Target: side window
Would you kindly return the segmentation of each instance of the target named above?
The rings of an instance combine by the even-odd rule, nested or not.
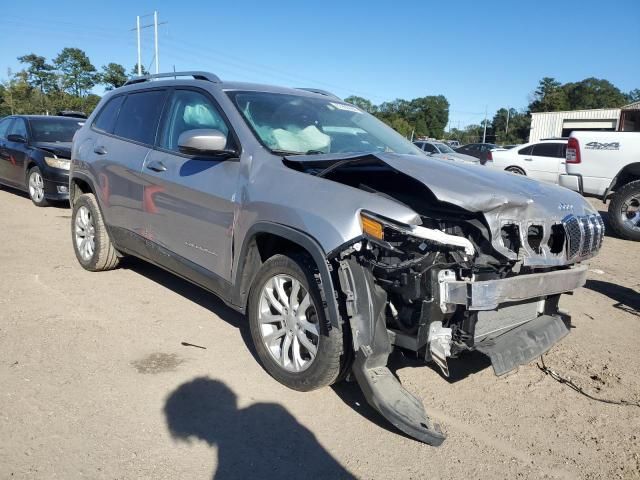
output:
[[[24,119],[20,118],[15,118],[13,123],[9,129],[8,134],[19,135],[26,139],[28,138],[27,128]]]
[[[559,144],[560,148],[559,149],[559,158],[565,159],[566,157],[566,152],[568,144],[566,143],[562,143],[564,144]]]
[[[223,118],[216,107],[209,98],[200,92],[189,90],[175,90],[171,98],[160,137],[159,146],[174,151],[178,151],[178,138],[185,131],[196,129],[216,129],[228,136],[229,129]]]
[[[118,96],[108,101],[98,114],[93,124],[95,129],[108,133],[112,133],[118,113],[125,97],[126,96]]]
[[[6,139],[8,132],[9,127],[13,119],[11,118],[7,118],[1,121],[0,122],[0,138]]]
[[[424,150],[430,153],[439,153],[435,146],[431,145],[433,144],[426,143],[425,146]]]
[[[559,143],[540,143],[542,144],[537,144],[533,146],[533,156],[555,157],[559,157],[560,152],[558,147]]]
[[[533,150],[533,145],[531,145],[518,150],[518,154],[523,155],[531,155]]]
[[[149,145],[154,145],[156,131],[166,94],[166,90],[151,90],[127,95],[118,115],[113,133],[118,136]]]

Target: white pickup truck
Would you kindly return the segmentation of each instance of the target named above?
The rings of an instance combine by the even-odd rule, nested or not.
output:
[[[566,152],[566,174],[560,175],[559,184],[586,195],[600,196],[605,203],[610,198],[608,213],[609,225],[621,238],[640,241],[640,132],[614,132],[580,131],[571,133]]]

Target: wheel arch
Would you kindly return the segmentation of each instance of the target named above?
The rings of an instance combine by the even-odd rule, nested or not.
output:
[[[515,169],[523,173],[522,174],[522,175],[527,176],[527,171],[526,173],[525,169],[518,165],[514,165],[512,164],[505,167],[504,170],[505,171],[509,172],[511,168],[512,169]]]
[[[86,193],[90,193],[95,195],[95,189],[89,179],[82,176],[76,175],[70,178],[69,192],[69,196],[70,204],[73,205],[79,196]]]
[[[640,179],[640,161],[638,161],[624,166],[612,180],[609,186],[606,190],[603,196],[603,201],[605,201],[614,191],[631,182]]]
[[[247,303],[253,282],[258,271],[264,262],[273,255],[287,253],[307,253],[314,262],[319,272],[319,285],[326,317],[329,321],[332,327],[340,329],[341,325],[335,295],[335,289],[330,267],[327,261],[325,252],[317,241],[307,234],[287,226],[270,222],[260,222],[253,225],[248,231],[240,251],[233,282],[235,286],[235,303],[246,310]]]

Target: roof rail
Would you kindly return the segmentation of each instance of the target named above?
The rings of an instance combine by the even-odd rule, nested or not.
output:
[[[182,72],[171,72],[145,75],[130,78],[124,85],[125,86],[149,81],[160,78],[172,78],[189,76],[197,80],[205,80],[214,83],[221,83],[220,78],[213,73],[201,71],[184,71]]]
[[[545,138],[541,138],[539,141],[559,140],[568,140],[569,137],[549,137]]]
[[[309,88],[297,87],[296,89],[322,95],[336,99],[341,101],[343,100],[334,94],[325,90],[313,88]]]

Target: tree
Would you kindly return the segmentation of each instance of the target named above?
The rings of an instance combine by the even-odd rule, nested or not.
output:
[[[32,53],[16,58],[22,63],[28,65],[27,69],[25,70],[27,82],[32,86],[38,88],[42,94],[43,94],[51,90],[56,87],[54,68],[53,66],[47,63],[45,57]]]
[[[405,137],[408,138],[412,135],[413,129],[411,125],[404,119],[400,117],[394,117],[389,124],[389,126]]]
[[[632,103],[640,101],[640,89],[634,89],[629,92],[626,96],[627,97],[626,99],[628,103]]]
[[[566,93],[563,89],[561,83],[550,77],[544,77],[539,83],[538,87],[534,93],[532,102],[528,105],[531,112],[546,112],[567,110],[569,109],[569,105]]]
[[[362,97],[356,96],[350,96],[345,98],[345,102],[350,103],[369,113],[374,114],[378,111],[378,107],[374,105],[371,101]]]
[[[78,97],[82,97],[95,85],[98,78],[95,67],[91,63],[85,52],[80,49],[66,47],[60,53],[54,60],[54,64],[61,74],[62,88],[66,91]]]
[[[616,87],[608,81],[591,77],[575,83],[568,83],[562,86],[568,101],[570,110],[607,108],[614,108],[622,106],[627,102],[627,97]]]
[[[125,67],[119,64],[115,63],[110,63],[107,65],[102,67],[102,72],[100,75],[100,83],[106,86],[106,90],[110,90],[121,87],[128,79],[126,74]]]
[[[524,112],[519,112],[515,109],[510,109],[502,108],[497,111],[492,120],[491,125],[491,130],[495,137],[495,142],[501,144],[515,144],[526,143],[529,135],[530,125],[530,115]]]
[[[136,63],[132,68],[130,74],[132,76],[138,76],[138,63]],[[149,73],[143,64],[142,66],[141,64],[141,69],[142,75],[148,75]]]

